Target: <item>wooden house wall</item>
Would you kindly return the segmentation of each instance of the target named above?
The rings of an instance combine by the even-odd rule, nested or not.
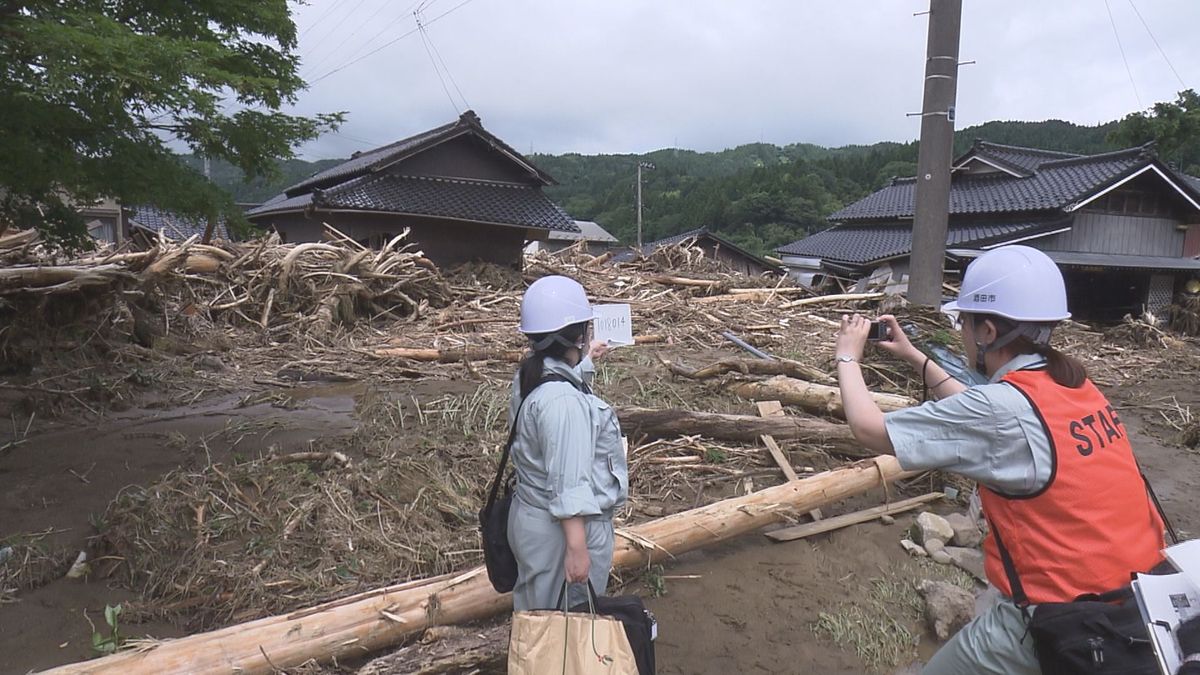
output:
[[[527,233],[523,228],[487,225],[478,223],[394,215],[319,212],[310,218],[302,214],[286,214],[260,220],[258,224],[274,227],[287,243],[321,241],[323,232],[322,223],[327,223],[353,239],[367,246],[378,247],[410,227],[408,240],[439,266],[446,267],[466,262],[488,262],[516,268],[520,267]]]
[[[1044,250],[1134,255],[1171,256],[1182,256],[1185,232],[1179,229],[1179,221],[1173,218],[1138,216],[1085,211],[1076,214],[1070,231],[1036,241],[1035,246]]]
[[[535,182],[531,175],[477,138],[469,135],[452,139],[390,167],[386,170],[400,175],[419,176],[438,176],[531,184]]]

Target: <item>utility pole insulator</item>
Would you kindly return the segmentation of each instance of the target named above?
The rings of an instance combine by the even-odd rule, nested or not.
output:
[[[915,196],[912,247],[908,286],[908,299],[916,305],[937,306],[941,303],[950,192],[962,0],[931,0],[929,16],[929,26],[917,174]]]

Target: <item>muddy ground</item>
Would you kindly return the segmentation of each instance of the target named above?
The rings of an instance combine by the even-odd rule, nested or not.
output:
[[[0,435],[0,546],[20,542],[45,553],[45,582],[0,596],[0,673],[20,673],[93,657],[93,624],[101,625],[104,605],[145,603],[119,555],[93,560],[86,580],[62,578],[77,550],[93,550],[110,503],[122,492],[153,484],[170,472],[252,461],[261,456],[340,446],[338,439],[353,437],[380,398],[421,401],[469,395],[483,384],[502,392],[505,372],[500,367],[486,373],[469,370],[403,385],[356,382],[293,387],[265,386],[246,376],[243,387],[224,387],[184,406],[157,403],[150,385],[130,409],[95,416],[82,410],[50,421],[13,414]],[[969,584],[951,569],[907,557],[897,544],[911,515],[889,526],[874,522],[796,542],[775,545],[758,534],[684,556],[639,578],[629,577],[626,591],[644,595],[660,621],[659,672],[667,673],[890,672],[931,654],[937,644],[921,622],[911,584],[922,578],[945,578]],[[1138,455],[1179,530],[1200,534],[1200,454],[1180,446],[1177,428],[1191,410],[1200,409],[1200,391],[1193,372],[1196,350],[1189,349],[1105,384],[1133,435]],[[600,394],[640,403],[669,402],[702,410],[753,412],[751,404],[714,395],[702,385],[664,381],[651,351],[675,358],[682,354],[673,348],[638,348],[615,357],[599,377]],[[669,513],[746,489],[740,480],[713,484],[702,496],[682,488],[643,499],[636,507],[642,515]],[[120,626],[123,638],[178,636],[190,628],[188,609],[144,615],[141,621]],[[802,446],[787,446],[794,465],[826,468],[831,458]],[[825,509],[828,516],[881,503],[882,493],[864,495]],[[736,352],[684,353],[694,365]],[[912,487],[913,493],[943,486],[935,475]],[[449,433],[430,427],[409,427],[405,434]],[[472,442],[482,447],[503,431],[494,428],[487,438]],[[204,625],[229,621],[213,614]],[[1170,358],[1192,359],[1184,369]],[[253,610],[231,618],[254,618]],[[933,510],[962,509],[953,503]],[[416,416],[430,414],[418,404]]]

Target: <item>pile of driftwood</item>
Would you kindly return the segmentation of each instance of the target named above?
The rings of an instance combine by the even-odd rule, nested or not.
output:
[[[275,235],[244,243],[199,244],[197,236],[178,243],[160,238],[156,245],[144,251],[104,250],[88,255],[67,258],[55,250],[39,244],[36,231],[23,231],[0,238],[0,296],[52,296],[97,289],[177,301],[180,313],[204,313],[216,321],[228,317],[265,329],[327,331],[335,324],[353,324],[359,317],[385,315],[401,318],[418,314],[424,307],[449,301],[449,290],[432,262],[403,246],[405,234],[396,237],[379,250],[368,249],[330,228],[326,243],[282,244]]]

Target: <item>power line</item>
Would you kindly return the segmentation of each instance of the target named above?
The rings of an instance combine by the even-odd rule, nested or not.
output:
[[[317,72],[320,66],[325,64],[338,55],[338,51],[351,39],[385,9],[391,6],[385,1],[379,5],[375,11],[360,23],[340,42],[328,53],[306,68],[309,74]]]
[[[1140,21],[1166,63],[1176,78],[1182,88],[1186,89],[1187,87],[1182,78],[1163,49],[1152,31],[1132,0],[1127,0]]]
[[[1132,88],[1136,99],[1139,111],[1143,108],[1133,75],[1126,56],[1113,16],[1109,2],[1109,0],[1104,0],[1104,2],[1122,59]]]
[[[315,42],[309,47],[309,53],[312,54],[318,50],[320,45],[333,36],[336,32],[346,21],[351,16],[364,4],[365,0],[360,0],[350,10],[342,14],[340,19],[333,27],[330,31],[317,38]]]
[[[333,0],[325,12],[310,24],[302,31],[300,33],[298,37],[302,37],[319,24],[332,13],[337,6],[345,2],[345,0]]]
[[[348,60],[353,59],[365,49],[369,49],[372,44],[380,37],[411,16],[411,11],[419,4],[420,0],[417,0],[401,13],[399,17],[390,22],[385,24],[383,28],[366,40],[357,46],[349,55]],[[315,68],[310,72],[316,72]]]
[[[414,28],[399,36],[391,40],[368,52],[343,64],[312,80],[307,84],[311,85],[321,81],[371,56],[404,39],[413,34],[418,32],[419,28]],[[455,6],[423,24],[430,25],[474,1],[475,0],[465,0]]]
[[[463,94],[444,59],[437,48],[428,30],[423,26],[421,26],[423,35],[429,47],[431,47],[438,60],[441,64],[442,69],[450,80],[459,97],[462,101],[465,109],[470,109],[470,105]],[[432,0],[428,3],[431,5],[438,0]]]
[[[459,112],[457,106],[446,85],[445,79],[441,72],[430,48],[425,29],[421,22],[419,14],[416,14],[416,21],[423,45],[441,85],[451,105],[455,115],[457,116]]]

